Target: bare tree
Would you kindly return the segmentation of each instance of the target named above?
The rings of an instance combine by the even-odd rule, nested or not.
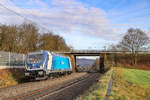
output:
[[[28,52],[33,51],[37,49],[38,37],[39,33],[38,35],[38,29],[34,24],[30,24],[22,23],[24,24],[20,25],[19,30],[20,28],[18,36],[19,40],[18,38],[18,44],[19,46],[18,47],[20,48],[21,52],[27,53]]]
[[[39,48],[43,50],[46,50],[55,51],[57,45],[56,44],[56,40],[55,42],[54,37],[52,33],[46,33],[41,35],[40,34],[39,43]]]
[[[46,34],[42,34],[40,37],[39,42],[39,49],[45,50],[56,51],[69,51],[70,50],[65,41],[61,36],[55,35],[52,33],[44,33]]]
[[[1,29],[0,36],[0,48],[1,50],[13,52],[17,49],[17,44],[16,46],[17,42],[16,40],[17,36],[17,27],[15,25],[9,26],[3,25],[1,26],[0,27],[0,31]]]
[[[52,33],[46,33],[48,34],[41,33],[40,35],[38,27],[34,24],[30,23],[24,23],[20,25],[0,25],[0,50],[13,52],[22,53],[26,53],[40,49],[54,51],[69,51],[70,49],[67,45],[63,37],[59,36],[60,35],[55,35]]]
[[[128,31],[125,35],[120,43],[120,46],[124,49],[129,50],[127,51],[131,51],[132,60],[132,64],[135,65],[136,65],[137,60],[138,52],[147,46],[149,42],[149,38],[145,32],[139,29],[130,28],[129,30],[128,28]]]

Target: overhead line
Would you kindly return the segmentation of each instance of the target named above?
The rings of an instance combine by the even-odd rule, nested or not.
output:
[[[6,9],[12,12],[21,17],[25,20],[32,21],[30,22],[36,23],[36,22],[32,20],[27,18],[19,13],[11,9],[10,9],[2,4],[1,2],[0,5],[1,6]],[[101,24],[105,26],[106,25],[109,27],[113,26],[112,27],[114,26],[112,25],[119,26],[123,26],[136,25],[148,25],[146,24]],[[51,31],[44,26],[39,24],[38,25],[42,27],[40,28],[43,28],[47,30],[47,31]]]
[[[16,12],[13,10],[12,10],[5,6],[1,3],[0,2],[0,6],[1,6],[6,9],[10,11],[23,18],[26,20],[29,20],[23,16],[17,12]]]
[[[34,21],[25,17],[19,13],[11,9],[10,9],[2,4],[1,2],[0,5],[1,6],[6,9],[10,11],[11,12],[12,12],[18,16],[22,17],[24,20],[30,21],[36,24],[37,24],[37,23]],[[40,28],[43,28],[49,32],[49,30],[48,29],[41,25],[38,24],[38,25],[42,27]]]

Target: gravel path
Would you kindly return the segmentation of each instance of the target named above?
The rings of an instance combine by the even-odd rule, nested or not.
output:
[[[63,84],[69,81],[71,81],[75,79],[83,76],[87,74],[88,73],[73,73],[73,74],[57,78],[53,79],[49,79],[44,81],[28,82],[30,83],[21,84],[16,86],[5,88],[0,89],[0,100],[2,100],[6,98],[14,96],[25,93],[27,92],[36,90],[41,88],[50,87],[55,87],[59,85]]]

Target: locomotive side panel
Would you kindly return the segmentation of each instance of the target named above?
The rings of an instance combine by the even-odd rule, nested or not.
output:
[[[52,70],[56,70],[54,71],[61,70],[71,70],[70,62],[68,57],[56,56],[55,55],[51,58],[53,58],[52,61]]]

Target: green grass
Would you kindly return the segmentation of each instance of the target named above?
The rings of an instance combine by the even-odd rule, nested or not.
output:
[[[106,93],[107,91],[108,85],[112,72],[112,70],[110,70],[107,72],[101,77],[100,78],[97,84],[95,84],[92,86],[91,87],[91,88],[82,95],[77,98],[77,100],[104,100],[105,98]]]
[[[150,71],[139,70],[135,69],[118,68],[114,68],[113,79],[113,84],[111,89],[111,93],[109,97],[109,100],[150,100]]]
[[[139,70],[131,69],[124,69],[123,68],[124,72],[125,79],[134,84],[136,84],[143,87],[148,88],[150,89],[150,71]]]
[[[150,100],[150,71],[134,69],[130,69],[117,67],[115,68],[113,68],[113,82],[110,95],[108,98],[108,100]],[[112,70],[104,74],[104,76],[100,78],[99,82],[91,87],[86,93],[77,98],[77,100],[103,100],[105,99],[106,91],[108,87],[108,85],[112,71]]]

